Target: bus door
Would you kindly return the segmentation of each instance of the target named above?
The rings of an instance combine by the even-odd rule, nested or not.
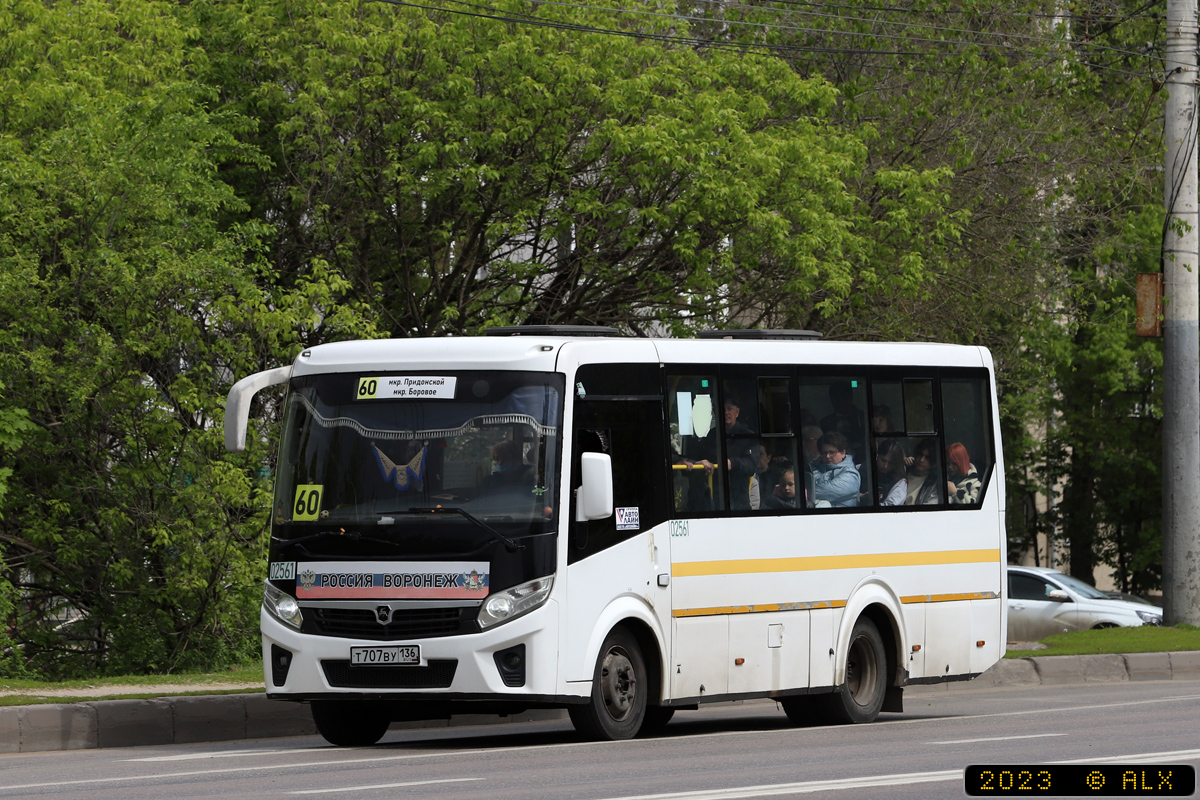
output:
[[[620,595],[641,597],[651,615],[657,619],[664,642],[669,637],[671,615],[670,562],[670,538],[667,528],[667,487],[664,424],[657,365],[609,365],[581,366],[575,385],[571,462],[571,488],[577,488],[582,453],[603,452],[612,458],[614,513],[610,518],[578,522],[572,507],[568,548],[570,623],[589,629],[605,606]]]

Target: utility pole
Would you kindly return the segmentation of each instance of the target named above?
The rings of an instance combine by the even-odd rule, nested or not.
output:
[[[1164,346],[1163,443],[1163,571],[1165,624],[1200,624],[1200,293],[1200,220],[1197,213],[1197,0],[1167,0],[1166,85],[1169,92],[1165,116],[1165,203],[1167,227],[1163,244]]]

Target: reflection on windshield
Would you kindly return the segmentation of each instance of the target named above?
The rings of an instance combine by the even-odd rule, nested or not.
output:
[[[1084,597],[1090,599],[1110,599],[1107,595],[1091,586],[1069,575],[1063,574],[1059,574],[1054,577],[1065,585]]]
[[[411,508],[458,507],[490,525],[506,525],[510,534],[543,530],[553,520],[562,393],[557,376],[532,373],[459,372],[446,376],[452,391],[432,399],[363,398],[355,387],[364,379],[351,373],[294,379],[288,398],[274,513],[275,523],[388,524]]]

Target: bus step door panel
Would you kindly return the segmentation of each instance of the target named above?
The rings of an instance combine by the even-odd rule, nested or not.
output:
[[[729,618],[723,615],[697,617],[686,617],[674,619],[675,631],[675,645],[671,668],[672,698],[702,698],[706,696],[723,695],[729,693]]]
[[[926,611],[925,675],[934,678],[965,674],[970,672],[971,653],[975,642],[970,638],[971,625],[971,600],[928,603]]]
[[[809,623],[807,610],[775,613],[752,613],[732,615],[729,619],[729,692],[733,694],[770,691],[805,687],[808,683],[809,653]]]

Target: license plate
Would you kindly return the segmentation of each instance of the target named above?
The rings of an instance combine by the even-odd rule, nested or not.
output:
[[[351,647],[351,666],[374,666],[411,665],[420,663],[420,647],[415,645],[401,645],[401,646]]]

